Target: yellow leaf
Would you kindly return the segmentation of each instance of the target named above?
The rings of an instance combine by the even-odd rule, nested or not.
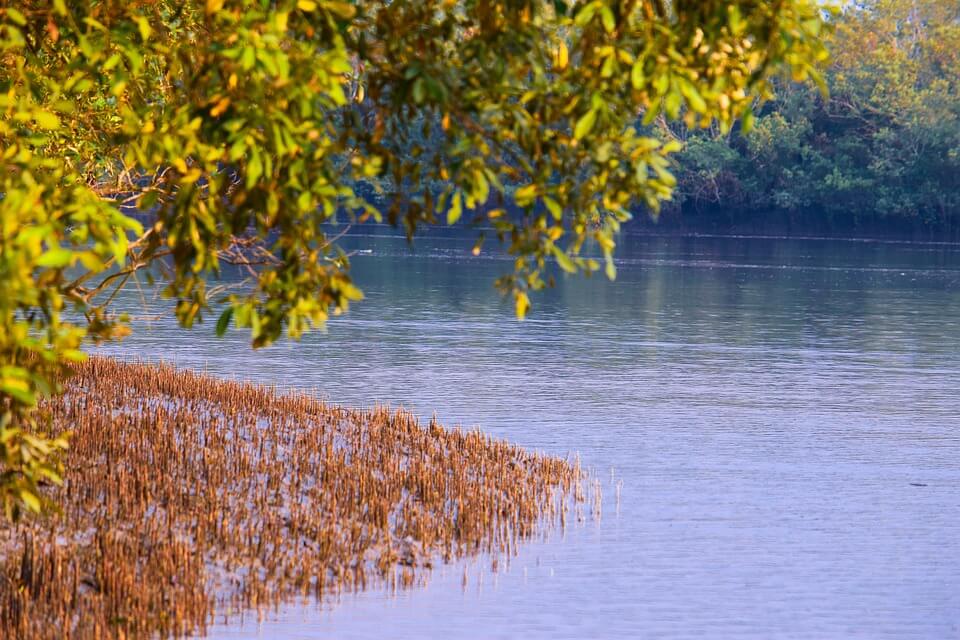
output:
[[[143,42],[147,42],[152,32],[151,26],[146,18],[142,16],[139,16],[136,21],[138,26],[139,32]]]
[[[554,246],[553,251],[554,256],[559,266],[567,273],[575,273],[577,270],[576,266],[572,259],[563,250],[558,247]]]
[[[356,9],[355,6],[347,2],[329,0],[323,3],[324,8],[343,19],[348,19],[353,18],[356,13]]]
[[[564,70],[568,64],[569,54],[568,49],[565,43],[561,42],[556,53],[556,70]]]
[[[297,5],[298,8],[303,11],[310,12],[316,10],[317,6],[316,2],[312,0],[298,0]]]
[[[664,154],[668,154],[677,152],[683,149],[683,145],[680,141],[676,140],[670,140],[661,147],[661,152]]]
[[[41,128],[49,130],[54,130],[59,128],[60,122],[57,116],[52,113],[45,111],[38,111],[34,113],[34,119]]]
[[[342,283],[339,286],[342,294],[346,299],[356,301],[364,298],[362,291],[351,283]]]
[[[517,204],[522,207],[530,204],[536,196],[537,190],[537,186],[534,184],[528,184],[516,190],[514,197]]]
[[[556,221],[562,220],[563,207],[554,199],[548,196],[543,196],[543,201],[546,207]]]
[[[223,7],[225,0],[206,0],[206,13],[210,14],[214,13],[218,11]]]
[[[523,320],[525,317],[530,306],[529,297],[525,292],[519,291],[515,293],[516,314],[517,320]]]
[[[21,500],[28,509],[36,513],[40,513],[41,509],[41,502],[39,497],[32,491],[28,489],[20,489],[19,496]]]
[[[456,192],[451,201],[451,206],[447,213],[447,225],[454,225],[460,218],[462,214],[462,196],[460,192]]]
[[[617,271],[613,260],[608,258],[606,261],[605,269],[605,273],[608,279],[612,281],[616,279]]]
[[[217,103],[210,111],[211,116],[216,118],[223,114],[229,106],[231,102],[230,97],[225,97],[220,99]]]

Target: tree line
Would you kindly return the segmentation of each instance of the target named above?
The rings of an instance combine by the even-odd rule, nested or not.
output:
[[[683,142],[674,169],[678,182],[673,202],[665,205],[661,224],[690,229],[767,229],[804,232],[917,234],[944,239],[960,239],[960,24],[960,5],[954,0],[867,0],[844,5],[842,11],[832,16],[824,37],[833,60],[823,75],[823,87],[777,81],[773,99],[758,107],[751,132],[745,136],[739,126],[724,133],[715,127],[689,129],[677,123],[657,122],[659,135]]]

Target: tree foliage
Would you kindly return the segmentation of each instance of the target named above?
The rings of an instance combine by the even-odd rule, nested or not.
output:
[[[265,345],[286,333],[295,338],[361,298],[329,223],[384,218],[413,234],[424,224],[465,220],[487,223],[515,258],[514,269],[497,283],[525,315],[529,292],[549,285],[548,263],[554,260],[565,271],[594,272],[602,265],[581,253],[587,241],[597,244],[612,278],[614,237],[636,202],[655,210],[674,188],[668,156],[680,147],[651,135],[636,124],[660,118],[727,130],[770,92],[770,77],[785,69],[795,80],[819,79],[817,67],[826,57],[817,0],[663,2],[659,0],[205,0],[26,0],[0,4],[0,156],[3,167],[0,207],[0,412],[1,494],[9,516],[43,507],[39,481],[59,481],[58,456],[67,440],[48,438],[37,398],[54,392],[69,363],[82,357],[82,341],[114,338],[125,332],[124,319],[108,313],[115,290],[141,276],[159,275],[184,327],[200,321],[215,302],[225,305],[217,331],[232,324],[249,329],[254,347]],[[248,270],[250,286],[227,292],[213,284],[225,263]],[[376,201],[390,203],[381,211],[364,195],[388,185]]]
[[[960,217],[960,65],[960,5],[951,0],[872,0],[847,4],[831,21],[833,28],[825,37],[835,63],[824,73],[830,94],[825,97],[803,86],[783,84],[776,87],[776,99],[766,103],[756,117],[754,131],[747,137],[715,130],[685,131],[673,124],[661,127],[662,135],[684,139],[685,149],[679,156],[679,204],[689,215],[701,209],[700,221],[719,213],[746,220],[780,212],[806,216],[808,225],[854,229],[861,225],[926,228],[956,234]]]

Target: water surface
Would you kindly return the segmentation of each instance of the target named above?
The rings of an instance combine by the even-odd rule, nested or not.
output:
[[[535,298],[532,316],[521,324],[491,286],[510,264],[495,257],[469,257],[470,239],[453,235],[420,238],[412,253],[401,238],[381,234],[350,237],[355,274],[368,299],[330,324],[327,332],[252,353],[240,331],[215,340],[212,321],[189,333],[178,332],[169,320],[140,323],[133,337],[105,351],[127,357],[160,357],[217,374],[314,389],[332,400],[355,406],[387,401],[452,424],[475,425],[525,446],[563,455],[575,451],[604,480],[604,518],[527,545],[495,574],[484,559],[470,565],[466,589],[461,566],[435,570],[428,586],[397,594],[375,591],[345,597],[335,606],[289,605],[258,625],[254,616],[212,629],[215,638],[635,638],[944,638],[960,636],[960,249],[949,245],[754,238],[624,238],[617,282],[561,277],[558,288]],[[623,482],[617,514],[615,482]]]

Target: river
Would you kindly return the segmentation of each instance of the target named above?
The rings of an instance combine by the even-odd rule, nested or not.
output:
[[[491,283],[511,265],[499,256],[470,257],[471,240],[455,233],[420,237],[411,251],[402,238],[382,230],[345,239],[365,301],[330,322],[327,331],[253,353],[239,330],[215,339],[215,318],[190,332],[179,332],[168,319],[138,323],[132,338],[100,350],[123,357],[161,358],[211,373],[310,389],[341,404],[400,404],[450,425],[475,426],[530,448],[563,455],[576,452],[603,482],[603,517],[524,545],[517,556],[494,572],[487,558],[470,563],[465,586],[462,566],[437,568],[426,586],[395,594],[372,590],[320,606],[292,602],[258,623],[254,614],[212,627],[212,638],[690,638],[944,638],[960,636],[960,245],[798,239],[625,237],[618,251],[618,281],[561,277],[556,289],[534,297],[531,317],[519,323]],[[129,292],[121,303],[135,308],[137,296]]]

